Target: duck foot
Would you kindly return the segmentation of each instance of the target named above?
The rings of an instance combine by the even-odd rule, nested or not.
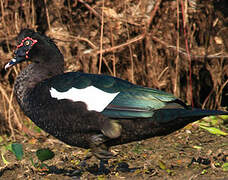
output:
[[[109,159],[113,157],[113,155],[109,150],[108,152],[108,147],[103,143],[109,140],[110,139],[102,134],[97,134],[92,136],[91,137],[90,142],[91,150],[94,156],[95,155],[98,159],[102,159],[106,160]]]
[[[91,155],[91,157],[87,157],[80,161],[81,162],[77,165],[79,166],[81,170],[85,170],[88,166],[89,165],[85,162],[92,157]]]
[[[111,171],[105,166],[108,164],[108,160],[102,160],[101,158],[99,165],[99,166],[96,164],[95,164],[87,169],[90,173],[97,175],[101,175],[105,174],[106,175],[110,173]]]
[[[105,165],[108,165],[108,160],[101,159],[100,162],[99,166],[100,166],[98,170],[98,172],[102,173],[103,174],[109,174],[111,171],[105,167],[107,166]]]
[[[105,164],[106,165],[108,165],[108,160],[105,160],[101,159],[100,162],[99,167],[100,165],[99,169],[101,169],[101,170],[106,168]]]

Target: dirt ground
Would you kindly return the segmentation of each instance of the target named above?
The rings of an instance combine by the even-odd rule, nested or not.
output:
[[[90,152],[86,150],[68,146],[49,136],[42,135],[37,139],[20,135],[16,136],[17,142],[23,143],[24,155],[22,160],[16,160],[15,156],[9,151],[4,154],[5,159],[10,163],[6,165],[1,160],[0,165],[0,179],[6,179],[10,180],[16,179],[20,180],[25,179],[65,180],[76,179],[97,179],[101,180],[106,179],[195,179],[220,179],[228,179],[228,172],[223,169],[222,165],[228,161],[228,140],[227,136],[220,136],[212,134],[207,131],[200,128],[196,124],[188,126],[181,130],[164,137],[157,137],[142,141],[130,143],[125,145],[112,147],[111,151],[115,154],[114,158],[109,160],[108,164],[104,170],[99,169],[99,162],[94,156],[86,161],[86,166],[82,166],[82,161],[85,157],[89,156]],[[38,149],[47,147],[55,153],[55,158],[44,162],[49,168],[35,168],[32,163],[31,157],[35,163],[38,161],[35,153]]]

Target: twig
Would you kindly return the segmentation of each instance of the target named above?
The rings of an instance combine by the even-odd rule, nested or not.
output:
[[[83,37],[78,36],[76,37],[72,35],[67,35],[67,38],[64,36],[63,35],[63,39],[55,38],[53,39],[55,40],[63,42],[70,42],[78,40],[87,42],[90,47],[94,50],[96,50],[95,53],[98,54],[100,53],[100,50],[97,50],[98,48],[95,44],[88,39]],[[136,37],[129,40],[125,43],[111,47],[112,48],[103,49],[102,51],[103,55],[105,53],[112,52],[129,45],[130,44],[135,43],[145,38],[145,33],[142,34],[137,36]],[[176,53],[179,53],[183,55],[188,56],[188,55],[184,48],[183,48],[168,44],[164,41],[154,36],[150,36],[152,35],[149,33],[146,34],[151,37],[151,39],[157,42],[158,42],[168,48],[170,48],[176,51]],[[191,58],[206,58],[210,59],[215,58],[228,58],[228,54],[224,54],[221,52],[217,53],[208,55],[201,55],[189,54]],[[63,34],[61,34],[55,33],[58,35],[58,36]],[[66,39],[70,39],[71,40],[64,40]],[[4,38],[3,38],[4,40],[6,39]],[[94,52],[95,51],[91,52],[94,53]]]
[[[113,51],[112,66],[113,64],[113,76],[116,76],[116,66],[115,68],[116,62],[115,53],[114,52],[116,51]],[[114,46],[114,42],[113,35],[112,26],[110,26],[110,32],[111,38],[111,42],[112,48]]]
[[[162,40],[154,36],[150,37],[155,41],[158,42],[163,45],[169,48],[176,50],[176,52],[186,56],[190,55],[191,58],[210,58],[208,59],[217,58],[228,58],[228,54],[222,55],[221,54],[223,53],[217,53],[209,55],[199,55],[191,54],[191,53],[189,54],[186,52],[184,48],[179,47],[179,48],[176,46],[170,45],[165,42]]]
[[[189,79],[188,83],[189,82],[190,98],[190,102],[187,103],[191,103],[192,107],[194,107],[193,97],[192,86],[192,77],[191,62],[191,58],[189,48],[187,35],[186,30],[186,25],[185,16],[184,7],[183,0],[181,0],[182,17],[183,21],[183,26],[185,41],[186,49],[188,57],[189,63]],[[187,92],[187,96],[188,97],[188,94]],[[187,9],[186,7],[185,10]],[[189,99],[187,98],[187,100]]]
[[[180,45],[180,37],[179,39],[180,35],[179,32],[180,28],[179,13],[179,0],[177,0],[177,10],[176,8],[177,14],[177,33],[176,48],[177,46],[176,51],[177,55],[176,58],[175,63],[176,61],[176,69],[175,76],[174,91],[174,95],[178,97],[180,96],[180,74],[179,76],[180,70],[179,57]]]
[[[93,14],[101,20],[102,20],[102,18],[91,6],[82,0],[78,0],[78,2],[82,3],[85,7],[89,9]]]
[[[10,99],[4,89],[3,89],[1,85],[0,87],[0,91],[2,95],[6,100],[9,106],[8,117],[9,128],[10,128],[13,138],[14,138],[14,130],[12,126],[10,114],[11,114],[10,112],[12,111],[14,115],[15,120],[17,123],[18,128],[21,129],[22,125],[20,121],[16,112],[16,110],[15,112],[12,106],[12,101],[13,93],[13,89],[10,96]]]
[[[167,65],[167,67],[163,69],[163,70],[158,77],[157,80],[160,81],[160,80],[164,74],[168,71],[169,67]]]
[[[102,73],[101,72],[102,59],[103,55],[102,51],[103,43],[103,38],[104,24],[104,15],[103,17],[104,13],[104,0],[102,2],[102,15],[101,24],[101,28],[100,43],[100,52],[99,65],[98,74]]]
[[[162,40],[154,36],[150,36],[150,34],[148,34],[154,41],[158,42],[168,48],[170,48],[183,55],[188,56],[188,55],[192,58],[210,58],[208,59],[217,58],[228,58],[228,54],[226,54],[222,55],[222,52],[217,53],[209,55],[202,55],[188,54],[185,50],[184,48],[179,47],[179,51],[177,47],[177,46],[170,45],[165,42]],[[136,37],[129,40],[125,43],[118,45],[115,46],[110,48],[104,49],[102,51],[103,55],[105,53],[111,52],[129,45],[130,44],[135,43],[145,38],[145,33],[142,34],[137,36]],[[94,53],[98,54],[101,52],[98,50]],[[81,40],[84,40],[82,37]],[[94,46],[95,48],[95,45]]]
[[[81,37],[75,37],[75,39],[82,41],[84,41],[88,43],[90,47],[94,48],[92,49],[97,49],[98,47],[89,40],[87,38]]]
[[[134,67],[133,54],[132,49],[130,44],[128,45],[130,54],[131,68],[131,82],[134,83],[135,83],[134,76]],[[127,30],[128,39],[130,37],[129,32],[129,30]]]
[[[222,96],[222,92],[224,88],[228,83],[228,78],[225,82],[225,84],[224,82],[220,88],[219,92],[216,97],[216,101],[215,104],[217,104],[219,106],[218,102],[219,104],[219,101],[221,101]],[[220,103],[220,104],[221,104],[222,103]]]
[[[8,117],[9,127],[11,131],[11,135],[13,139],[14,140],[15,140],[15,136],[13,128],[11,121],[11,113],[12,105],[13,91],[12,91],[10,95],[9,108],[8,113]]]
[[[202,109],[204,109],[206,104],[208,101],[210,97],[214,91],[214,88],[212,88],[212,89],[204,101],[202,105]]]
[[[35,6],[34,6],[34,0],[32,0],[32,2],[31,2],[32,5],[31,6],[33,7],[31,8],[32,9],[32,27],[34,28],[35,27],[36,19],[35,17],[37,16],[35,14],[36,13]],[[49,21],[51,21],[49,20]],[[50,23],[50,22],[49,23]]]
[[[98,47],[96,45],[86,38],[78,36],[76,37],[71,35],[67,35],[67,39],[71,39],[69,40],[65,40],[66,38],[66,36],[63,36],[63,39],[55,38],[52,39],[63,42],[71,42],[79,40],[79,41],[83,41],[87,42],[90,47],[94,49],[98,49]],[[59,33],[56,33],[57,36],[61,36],[63,34]]]
[[[103,61],[105,64],[110,74],[113,76],[113,73],[107,62],[105,58],[103,56]]]
[[[151,24],[156,13],[159,6],[160,6],[161,0],[157,0],[155,5],[153,9],[153,11],[151,11],[150,18],[148,22],[148,30],[150,28]]]
[[[47,0],[44,0],[45,6],[45,8],[47,20],[49,30],[52,31],[51,27],[49,14],[47,6]]]
[[[134,43],[145,38],[145,34],[144,33],[140,35],[135,37],[136,38],[134,38],[130,40],[125,43],[118,45],[117,46],[105,49],[102,50],[102,52],[98,50],[96,53],[96,54],[103,53],[111,52],[116,50],[120,48],[122,48],[129,45],[130,44]]]

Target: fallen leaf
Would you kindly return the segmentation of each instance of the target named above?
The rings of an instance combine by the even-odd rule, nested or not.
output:
[[[36,154],[39,160],[42,162],[53,158],[55,154],[54,153],[54,152],[49,149],[45,148],[44,149],[40,149],[36,151]]]
[[[228,133],[225,132],[217,128],[213,127],[208,127],[200,125],[200,127],[206,130],[212,134],[221,135],[225,136],[228,135]]]
[[[10,146],[12,147],[12,151],[18,160],[22,160],[23,154],[23,149],[22,144],[18,143],[14,143]]]
[[[1,156],[4,164],[8,165],[9,163],[5,158],[3,153],[1,153]]]
[[[164,162],[160,161],[159,162],[159,167],[163,170],[167,169],[166,168],[166,166]]]
[[[228,171],[228,162],[227,162],[222,165],[223,171]]]
[[[35,138],[33,138],[29,140],[28,143],[31,144],[36,144],[38,140]]]

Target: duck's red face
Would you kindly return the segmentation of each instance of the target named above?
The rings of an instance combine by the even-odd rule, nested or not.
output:
[[[27,59],[29,59],[29,52],[32,47],[38,42],[37,40],[33,39],[30,37],[25,37],[19,44],[18,46],[17,44],[17,48],[14,52],[14,57],[9,63],[5,65],[5,69],[7,69],[12,66],[21,62]]]

